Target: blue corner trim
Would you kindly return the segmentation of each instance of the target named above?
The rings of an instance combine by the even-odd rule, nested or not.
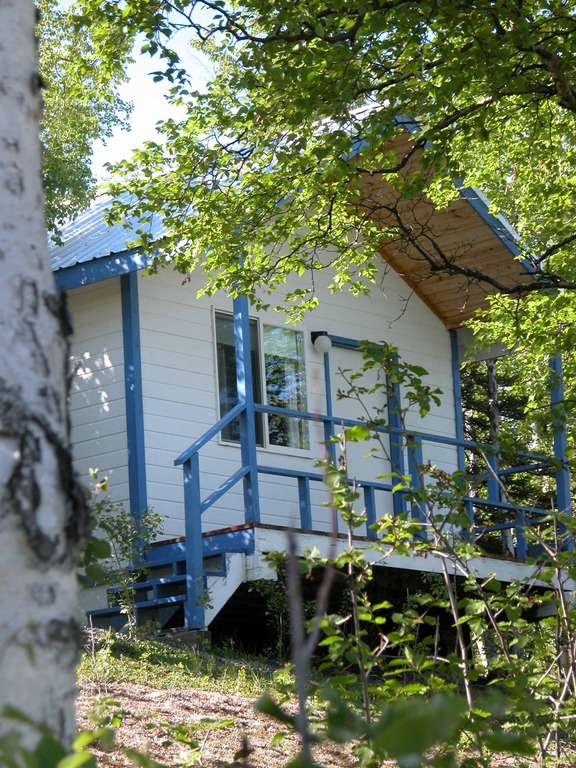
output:
[[[145,443],[144,428],[142,376],[137,272],[133,271],[120,277],[121,290],[125,378],[126,421],[128,450],[128,463],[130,506],[133,517],[141,514],[147,506]]]
[[[136,248],[131,250],[76,264],[68,268],[56,270],[54,273],[57,290],[63,291],[115,277],[128,274],[146,267],[148,258]]]

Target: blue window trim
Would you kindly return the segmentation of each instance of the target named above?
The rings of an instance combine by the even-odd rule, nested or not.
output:
[[[55,280],[57,289],[61,291],[68,290],[115,277],[129,274],[146,267],[148,257],[135,247],[134,249],[120,253],[111,254],[107,256],[93,259],[64,269],[59,269],[54,272]]]
[[[135,519],[147,508],[146,465],[144,423],[139,308],[138,285],[138,275],[136,270],[120,275],[122,313],[125,377],[126,424],[127,433],[129,489],[131,514]]]

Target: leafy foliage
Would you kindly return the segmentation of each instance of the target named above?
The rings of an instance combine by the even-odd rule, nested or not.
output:
[[[97,140],[111,137],[114,127],[125,126],[130,107],[118,97],[117,88],[125,79],[123,64],[130,51],[130,41],[125,39],[119,29],[113,37],[119,55],[116,60],[104,61],[97,53],[98,30],[91,28],[80,31],[73,25],[74,7],[63,9],[56,0],[40,0],[36,3],[40,17],[38,32],[40,45],[39,64],[44,87],[43,96],[44,104],[41,127],[41,140],[43,147],[43,176],[46,199],[46,218],[49,231],[56,232],[65,220],[72,217],[85,208],[95,185],[91,167],[92,145]]]
[[[88,582],[106,583],[116,588],[116,599],[127,617],[129,633],[134,634],[136,627],[136,620],[134,607],[135,595],[134,582],[148,574],[144,556],[146,551],[162,530],[164,519],[148,507],[135,516],[125,510],[123,503],[111,501],[107,478],[98,479],[98,470],[90,470],[92,488],[89,494],[91,514],[89,535],[79,563],[81,581]]]
[[[185,118],[162,123],[160,141],[149,143],[119,167],[122,177],[115,191],[130,187],[136,198],[115,208],[119,218],[129,209],[141,216],[141,241],[151,247],[145,226],[152,212],[163,209],[168,227],[165,249],[173,266],[185,273],[201,261],[209,275],[208,289],[233,288],[261,301],[291,273],[312,275],[308,287],[288,292],[286,304],[314,306],[313,272],[330,264],[334,289],[366,290],[372,279],[382,236],[401,244],[423,242],[431,237],[424,221],[413,227],[400,203],[416,199],[423,191],[440,205],[456,195],[456,186],[464,176],[467,184],[481,185],[492,200],[492,212],[507,214],[518,230],[520,251],[536,278],[527,277],[513,294],[540,291],[543,286],[574,288],[575,239],[572,228],[576,103],[573,78],[575,11],[561,0],[447,2],[394,0],[372,3],[279,2],[252,0],[231,4],[194,0],[155,2],[82,0],[86,23],[100,30],[124,29],[128,37],[144,36],[143,50],[158,59],[155,79],[168,81],[171,100],[185,109]],[[186,29],[210,59],[215,74],[203,93],[195,92],[172,44],[176,32]],[[453,255],[435,242],[429,268],[459,273]],[[480,265],[465,272],[467,279],[486,281],[503,290],[509,289]],[[415,130],[413,147],[398,154],[389,145],[403,130]],[[396,190],[395,202],[372,192],[375,180]],[[103,34],[101,56],[110,58],[117,53]],[[155,267],[166,263],[163,255],[155,259]],[[420,165],[406,170],[415,156]],[[546,302],[550,294],[541,294],[536,301]]]
[[[576,530],[573,520],[556,513],[541,519],[539,525],[526,526],[521,510],[509,500],[508,527],[516,537],[526,535],[529,549],[536,553],[528,578],[502,583],[492,574],[482,575],[481,530],[469,516],[464,501],[471,478],[417,462],[409,476],[394,475],[395,491],[408,501],[406,514],[382,516],[373,527],[375,539],[362,547],[352,535],[366,520],[366,511],[358,508],[360,493],[347,475],[346,442],[372,438],[389,460],[388,426],[379,410],[363,430],[353,426],[338,437],[338,462],[326,461],[325,470],[333,504],[348,530],[348,547],[326,561],[310,553],[307,568],[330,565],[346,573],[350,598],[343,610],[322,617],[320,648],[325,654],[321,669],[332,673],[330,685],[311,685],[326,711],[311,724],[312,738],[340,743],[352,742],[360,765],[376,766],[389,759],[399,766],[488,766],[492,752],[536,756],[541,766],[566,757],[574,708],[575,615],[567,596],[573,573],[573,554],[568,545]],[[426,414],[431,396],[419,374],[398,360],[394,350],[364,346],[365,370],[381,369],[382,373],[370,387],[364,384],[361,375],[350,374],[347,395],[361,400],[391,381],[402,379],[414,395],[397,404],[396,414],[405,429],[407,411],[415,408]],[[397,555],[416,559],[431,572],[410,595],[403,606],[376,599],[379,567]],[[297,719],[266,697],[257,705],[284,726],[292,724],[301,733]],[[301,765],[311,765],[303,741]],[[405,440],[406,452],[415,450],[413,437]]]

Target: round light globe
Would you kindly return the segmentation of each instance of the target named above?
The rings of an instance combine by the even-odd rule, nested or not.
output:
[[[332,346],[332,342],[327,332],[320,332],[316,337],[313,343],[314,349],[320,354],[325,354],[330,350]]]

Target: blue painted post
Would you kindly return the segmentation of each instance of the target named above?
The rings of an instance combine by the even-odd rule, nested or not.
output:
[[[391,384],[389,375],[387,377],[387,385],[388,401],[387,405],[388,415],[388,423],[391,428],[390,435],[390,452],[392,479],[392,485],[394,485],[402,480],[406,473],[404,460],[403,439],[401,432],[403,425],[400,411],[401,405],[401,393],[399,384]],[[393,493],[393,511],[395,516],[401,515],[406,511],[405,496],[401,493]],[[394,356],[393,362],[397,362],[397,356]]]
[[[373,486],[367,485],[363,487],[364,498],[364,502],[366,518],[366,522],[367,536],[374,539],[377,538],[377,534],[371,528],[376,522],[375,490]]]
[[[524,515],[517,512],[515,515],[515,524],[514,528],[516,533],[516,558],[523,560],[527,559],[528,552],[527,543],[525,534],[526,520]]]
[[[298,479],[299,503],[300,515],[300,524],[302,529],[312,529],[311,505],[310,490],[310,478],[305,476],[300,476]]]
[[[422,442],[420,437],[416,435],[408,435],[407,439],[408,463],[408,471],[411,478],[410,483],[412,489],[415,493],[424,488],[421,475],[423,463]],[[426,523],[426,516],[420,504],[412,502],[411,507],[411,519]],[[423,528],[419,538],[428,539],[427,533]]]
[[[120,276],[124,357],[126,420],[130,509],[132,517],[136,520],[147,507],[146,465],[144,428],[140,332],[138,290],[138,272],[132,272]]]
[[[500,502],[501,498],[501,488],[498,476],[499,465],[498,456],[496,452],[498,446],[492,446],[492,452],[486,456],[487,466],[487,480],[488,500],[493,501]]]
[[[200,467],[199,456],[197,452],[184,462],[183,468],[184,482],[186,551],[186,589],[185,618],[187,629],[203,629],[205,624],[204,605],[204,579],[201,510]]]
[[[324,422],[324,440],[326,441],[328,453],[333,464],[336,465],[336,444],[329,442],[334,435],[333,406],[332,402],[331,375],[329,352],[325,352],[323,361],[324,365],[325,393],[326,401],[326,414],[329,420]]]
[[[549,363],[551,371],[551,403],[554,431],[553,443],[554,457],[558,463],[555,475],[557,494],[557,504],[558,512],[571,516],[572,512],[571,506],[570,475],[567,457],[567,441],[566,420],[564,404],[564,390],[561,355],[557,354]],[[566,542],[563,548],[571,550],[573,546],[573,540]],[[566,535],[565,525],[560,528],[560,535]]]
[[[246,408],[240,416],[240,436],[242,465],[248,467],[249,471],[243,480],[243,484],[245,515],[245,523],[258,523],[260,520],[255,415],[253,391],[249,318],[249,305],[246,297],[240,296],[235,298],[233,303],[238,403],[246,403]]]
[[[460,360],[458,346],[458,339],[456,330],[449,330],[451,349],[452,379],[453,384],[454,402],[455,431],[457,440],[461,441],[465,440],[464,431],[462,397],[460,367]],[[457,460],[458,472],[466,473],[465,449],[463,445],[458,445],[457,450]],[[473,505],[470,501],[466,503],[466,509],[471,526],[473,525],[474,519]]]
[[[331,382],[331,372],[329,351],[324,354],[324,371],[327,420],[324,421],[324,439],[328,457],[333,465],[337,467],[337,461],[336,444],[331,441],[335,434]],[[333,533],[337,533],[338,529],[339,515],[333,511],[332,520]]]

